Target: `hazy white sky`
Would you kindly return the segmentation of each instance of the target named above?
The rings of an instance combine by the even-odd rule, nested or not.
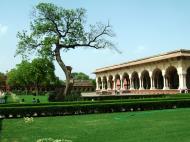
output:
[[[1,0],[0,3],[0,72],[5,72],[16,66],[22,60],[18,57],[14,57],[17,44],[17,40],[16,35],[18,31],[29,28],[30,18],[30,13],[33,7],[40,2],[51,2],[65,8],[85,8],[87,11],[87,24],[92,24],[100,21],[105,23],[109,20],[117,36],[113,40],[116,44],[117,48],[122,51],[122,55],[110,50],[80,49],[70,51],[62,54],[63,59],[67,65],[71,65],[73,67],[73,71],[78,72],[84,72],[94,78],[93,71],[97,68],[119,63],[152,55],[164,52],[183,48],[186,49],[190,49],[190,0],[40,0]],[[56,74],[63,79],[64,75],[56,62]]]

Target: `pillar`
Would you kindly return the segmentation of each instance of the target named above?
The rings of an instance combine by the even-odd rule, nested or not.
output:
[[[98,78],[96,78],[96,90],[99,90],[99,85]]]
[[[152,72],[149,73],[150,79],[150,86],[151,84],[150,89],[150,90],[154,90],[155,89],[154,78]]]
[[[111,90],[109,77],[107,77],[107,90]]]
[[[187,89],[186,82],[186,74],[184,72],[183,74],[179,74],[179,88],[177,89],[182,90],[186,90]]]
[[[103,76],[101,79],[102,86],[102,90],[106,89],[105,88],[104,85]]]
[[[185,69],[184,71],[184,67],[183,69],[181,65],[177,70],[179,77],[179,86],[178,90],[182,90],[180,91],[185,90],[187,89],[186,82],[186,75],[187,73]]]
[[[120,90],[123,90],[123,78],[121,74],[120,77]]]
[[[129,73],[130,86],[130,90],[134,90],[134,84],[132,79],[132,75],[130,74]]]
[[[142,73],[137,74],[139,75],[139,90],[143,90],[144,89],[143,86],[143,80],[141,74]]]
[[[113,77],[113,90],[116,90],[116,84],[115,77]]]
[[[162,70],[163,81],[164,83],[163,90],[168,90],[169,89],[168,84],[168,78],[167,78],[165,70]]]

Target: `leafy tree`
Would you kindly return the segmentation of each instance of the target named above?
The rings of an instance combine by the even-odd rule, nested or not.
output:
[[[39,85],[43,85],[46,86],[51,84],[55,84],[54,83],[53,81],[57,78],[56,77],[54,73],[55,68],[52,62],[51,63],[48,59],[38,58],[33,60],[32,59],[31,66],[31,80],[36,89],[36,92],[38,95]]]
[[[114,36],[111,26],[109,24],[105,25],[100,23],[95,25],[90,25],[89,28],[85,27],[85,20],[86,22],[85,16],[86,10],[81,8],[77,9],[66,9],[62,8],[50,3],[39,3],[35,8],[33,14],[33,18],[30,26],[31,30],[29,32],[25,31],[21,32],[18,32],[18,40],[19,38],[18,46],[16,54],[19,54],[25,57],[36,51],[40,55],[47,58],[51,59],[55,59],[63,71],[66,77],[66,87],[63,93],[64,95],[68,94],[69,87],[71,84],[71,67],[65,65],[61,57],[61,51],[65,52],[71,49],[80,48],[85,47],[98,49],[107,48],[115,48],[109,38]]]
[[[36,94],[38,94],[39,86],[54,85],[56,85],[59,81],[57,80],[60,80],[56,77],[54,72],[55,68],[52,62],[47,59],[39,58],[32,60],[32,62],[31,63],[27,61],[23,61],[19,64],[17,65],[15,69],[13,69],[8,73],[8,77],[7,82],[10,86],[21,86],[25,87],[26,91],[28,86],[35,86],[36,90]]]
[[[72,73],[71,72],[71,77],[72,75],[73,79],[78,80],[90,80],[89,76],[81,72],[78,73],[76,72]]]
[[[8,85],[13,86],[24,86],[27,91],[27,86],[31,85],[31,67],[29,62],[27,61],[22,61],[21,63],[16,65],[16,68],[12,69],[9,73],[8,71],[7,77],[8,75],[7,81]]]
[[[6,84],[6,75],[5,74],[0,72],[0,87],[3,86],[7,85]]]

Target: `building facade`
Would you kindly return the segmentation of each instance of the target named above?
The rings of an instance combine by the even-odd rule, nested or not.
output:
[[[134,94],[156,94],[169,93],[188,92],[188,89],[190,89],[190,50],[181,49],[174,51],[165,53],[154,56],[124,63],[106,67],[102,68],[96,69],[95,73],[96,75],[96,92],[104,94],[114,94],[118,93],[123,94],[127,93]]]

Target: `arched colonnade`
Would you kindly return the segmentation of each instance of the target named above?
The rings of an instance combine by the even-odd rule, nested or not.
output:
[[[174,66],[169,66],[165,69],[156,68],[152,70],[147,70],[145,69],[141,71],[137,71],[129,72],[125,71],[119,74],[119,73],[114,74],[102,75],[97,75],[96,82],[96,90],[138,90],[151,89],[149,90],[158,89],[168,90],[171,89],[182,89],[180,90],[190,89],[190,66],[186,69],[178,68]]]

